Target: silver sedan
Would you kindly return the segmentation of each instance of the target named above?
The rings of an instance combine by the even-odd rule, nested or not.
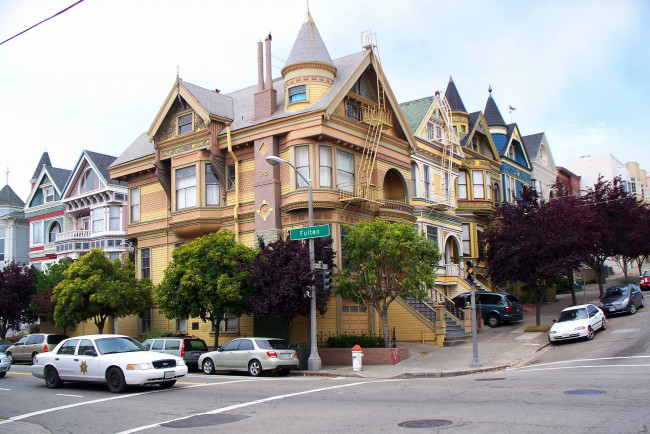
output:
[[[198,366],[207,374],[213,374],[215,370],[223,370],[248,372],[252,376],[260,376],[265,371],[273,370],[280,376],[288,375],[291,369],[296,369],[299,365],[299,360],[296,351],[288,348],[286,342],[280,339],[270,338],[250,337],[252,338],[241,338],[233,340],[217,350],[202,354],[198,361]]]
[[[0,378],[4,377],[11,367],[11,361],[9,357],[3,352],[0,352]]]

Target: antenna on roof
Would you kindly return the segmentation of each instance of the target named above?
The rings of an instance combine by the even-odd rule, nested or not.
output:
[[[7,166],[6,171],[6,185],[8,185],[9,175],[10,171],[9,173],[9,169]]]
[[[516,108],[510,105],[509,105],[507,109],[509,113],[510,117],[510,123],[512,123],[512,112],[517,110],[516,109]]]

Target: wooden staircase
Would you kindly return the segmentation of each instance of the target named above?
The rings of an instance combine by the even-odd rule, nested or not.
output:
[[[464,331],[465,330],[461,322],[444,308],[445,331],[446,330],[443,346],[455,346],[466,342],[471,338],[471,334]],[[429,297],[425,297],[421,300],[414,298],[404,298],[404,300],[408,305],[425,318],[435,327],[436,319],[436,309],[435,311],[436,302]]]

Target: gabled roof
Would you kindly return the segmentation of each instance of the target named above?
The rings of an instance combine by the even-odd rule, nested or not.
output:
[[[144,131],[119,157],[115,159],[109,167],[113,167],[126,162],[136,160],[140,158],[155,154],[155,151],[153,143],[149,141],[149,135]]]
[[[400,107],[403,113],[407,123],[413,134],[416,133],[429,110],[433,102],[433,96],[426,97],[400,104]]]
[[[335,66],[312,18],[308,11],[305,22],[302,25],[283,69],[295,64],[307,62],[319,62]]]
[[[530,159],[533,160],[536,158],[544,137],[544,132],[522,137],[523,144]]]
[[[449,82],[447,88],[445,92],[445,96],[449,103],[451,110],[455,112],[459,112],[468,113],[464,105],[457,89],[455,85],[451,76],[450,77]]]
[[[507,156],[507,151],[512,145],[513,137],[516,130],[518,134],[521,139],[521,134],[517,124],[516,123],[512,123],[507,125],[507,131],[505,143],[506,145],[501,148],[499,152],[500,156]],[[532,169],[532,164],[531,160],[523,143],[523,139],[517,141],[521,143],[521,150],[523,154],[526,161],[526,167]]]
[[[70,170],[52,167],[53,166],[47,166],[42,167],[37,177],[33,180],[34,182],[32,189],[26,201],[27,207],[29,207],[37,191],[41,188],[43,178],[47,177],[60,197],[63,195],[63,192],[72,173],[72,171]]]
[[[484,116],[489,127],[490,126],[499,126],[506,127],[506,124],[492,96],[490,92],[484,111]]]
[[[17,207],[22,208],[24,205],[24,203],[20,197],[13,191],[9,185],[5,185],[0,191],[0,206]]]
[[[106,186],[110,185],[119,186],[127,186],[127,183],[111,179],[107,168],[115,161],[117,157],[85,150],[83,150],[62,192],[62,199],[68,196],[66,193],[80,176],[79,172],[83,161],[86,160],[101,180]]]
[[[180,82],[199,103],[202,107],[206,109],[209,114],[228,119],[233,119],[233,103],[231,98],[216,91],[211,91],[179,79]]]
[[[481,111],[469,113],[469,125],[468,127],[469,133],[461,139],[461,146],[466,147],[468,143],[470,138],[472,138],[477,131],[483,134],[487,137],[494,161],[499,161],[499,154],[497,150],[494,142],[492,136],[487,128],[487,122],[485,122],[485,118]],[[481,120],[482,118],[486,126],[483,128]]]
[[[44,151],[37,165],[34,173],[31,179],[33,181],[37,179],[44,165],[47,166],[51,166],[49,155],[47,151]]]

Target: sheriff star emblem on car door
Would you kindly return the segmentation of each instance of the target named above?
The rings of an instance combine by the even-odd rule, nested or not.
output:
[[[82,361],[80,365],[80,372],[84,374],[84,376],[87,372],[87,368],[88,369],[87,365],[85,361]]]

